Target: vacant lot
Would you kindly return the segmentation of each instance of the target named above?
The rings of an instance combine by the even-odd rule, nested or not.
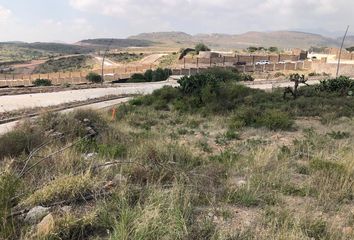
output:
[[[95,62],[92,56],[80,55],[79,56],[75,56],[65,57],[57,59],[53,59],[49,60],[42,64],[38,66],[34,69],[33,73],[42,73],[40,74],[49,73],[61,72],[72,71],[79,71],[87,69],[92,69],[95,63]]]
[[[214,69],[206,74],[181,79],[179,88],[165,87],[151,94],[134,99],[103,114],[92,111],[78,111],[67,115],[45,114],[33,123],[25,123],[12,132],[0,137],[0,149],[1,167],[0,186],[3,194],[0,200],[1,237],[5,239],[33,238],[58,239],[264,239],[354,239],[353,167],[354,115],[354,100],[351,94],[354,83],[345,77],[300,89],[297,99],[290,97],[283,98],[283,91],[279,90],[272,93],[251,89],[237,83],[242,77],[235,73]]]

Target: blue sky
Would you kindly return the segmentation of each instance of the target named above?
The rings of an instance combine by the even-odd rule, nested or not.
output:
[[[350,0],[235,0],[0,0],[0,26],[1,30],[0,41],[8,41],[17,40],[34,42],[35,41],[56,41],[75,42],[85,38],[108,37],[125,37],[143,32],[164,31],[182,31],[193,34],[198,33],[241,33],[249,31],[263,31],[297,29],[310,30],[320,32],[342,32],[351,21],[354,8],[354,1]]]

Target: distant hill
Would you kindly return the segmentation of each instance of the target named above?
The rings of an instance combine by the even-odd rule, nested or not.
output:
[[[36,42],[35,43],[15,42],[2,42],[1,44],[0,42],[0,47],[5,47],[20,48],[24,49],[42,51],[50,53],[61,54],[82,54],[91,52],[95,49],[70,44],[58,43]]]
[[[99,39],[91,39],[83,40],[77,43],[76,44],[76,45],[81,46],[97,48],[106,48],[110,43],[112,40],[111,47],[112,48],[118,48],[139,47],[147,47],[152,46],[156,43],[150,40],[140,39],[115,39],[101,38]]]
[[[152,33],[141,33],[141,34],[129,37],[128,39],[132,40],[135,39],[143,40],[147,40],[155,42],[159,44],[170,45],[176,45],[174,44],[181,45],[195,43],[195,40],[193,36],[183,32],[154,32]]]
[[[249,32],[242,34],[233,35],[227,34],[203,34],[191,35],[181,32],[164,32],[144,33],[134,36],[128,37],[131,39],[136,39],[154,41],[166,45],[173,44],[178,46],[196,44],[194,43],[203,42],[213,48],[243,48],[251,46],[262,46],[267,47],[274,46],[282,48],[302,48],[307,49],[313,46],[320,46],[335,47],[340,46],[340,41],[337,39],[323,36],[319,34],[315,34],[296,31],[276,31],[272,32]],[[354,44],[354,38],[349,40],[349,37],[346,45]]]

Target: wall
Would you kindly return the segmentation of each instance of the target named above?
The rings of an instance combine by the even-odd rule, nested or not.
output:
[[[52,81],[52,83],[58,85],[67,83],[72,84],[78,84],[87,83],[86,77],[89,72],[94,72],[99,74],[103,73],[101,69],[96,69],[91,71],[71,72],[50,73],[46,74],[0,74],[0,87],[9,86],[19,86],[23,85],[27,86],[32,84],[33,81],[40,78],[44,79],[48,79]],[[109,76],[105,76],[105,81],[111,81],[119,79],[124,79],[129,78],[132,74],[137,73],[142,73],[149,69],[153,67],[150,65],[141,65],[139,66],[130,66],[115,68],[104,68],[104,74],[109,74]]]
[[[317,73],[323,73],[323,72],[331,74],[331,76],[336,76],[337,68],[337,64],[333,64],[317,62],[314,62],[312,65],[312,70]],[[354,65],[352,64],[341,64],[340,69],[339,75],[343,75],[347,76],[354,77]]]

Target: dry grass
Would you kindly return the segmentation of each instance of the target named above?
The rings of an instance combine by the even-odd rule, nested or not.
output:
[[[69,203],[73,207],[69,213],[64,213],[59,205],[51,209],[56,222],[55,228],[45,239],[234,239],[353,239],[354,217],[354,168],[353,157],[354,125],[352,119],[341,119],[334,125],[323,125],[317,120],[309,118],[296,120],[297,132],[271,131],[266,129],[245,127],[234,132],[229,129],[230,115],[208,116],[197,114],[182,114],[175,111],[156,110],[152,107],[127,107],[117,120],[112,121],[91,112],[74,113],[68,116],[44,116],[40,124],[46,128],[65,131],[72,126],[80,126],[80,119],[89,118],[100,134],[94,139],[80,142],[72,148],[43,162],[14,184],[14,180],[28,154],[13,158],[4,158],[1,168],[0,188],[8,193],[0,198],[2,225],[0,239],[19,239],[32,234],[27,225],[17,218],[5,222],[13,205],[30,207],[83,197],[88,194],[96,195],[92,200]],[[78,139],[83,133],[81,128],[78,132],[62,140],[53,142],[39,151],[29,164],[35,163],[38,159],[66,146]],[[96,167],[107,162],[116,162],[110,166]],[[102,190],[109,194],[100,197]]]

